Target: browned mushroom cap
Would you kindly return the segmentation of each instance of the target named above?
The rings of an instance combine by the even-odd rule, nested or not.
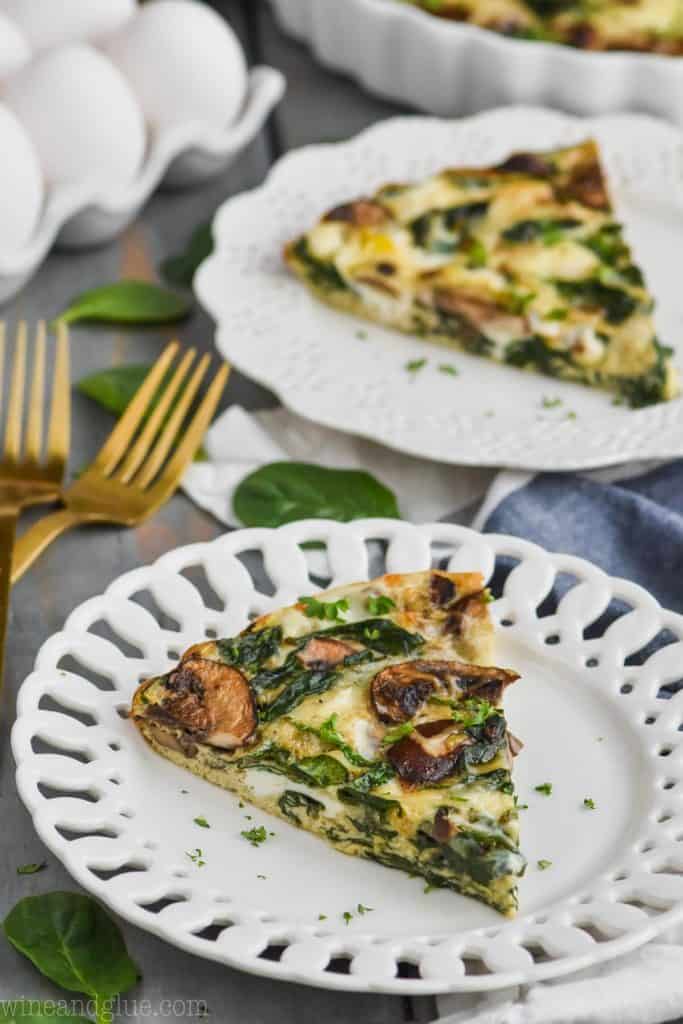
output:
[[[506,160],[495,168],[498,172],[504,172],[528,174],[537,177],[546,178],[552,176],[554,170],[551,163],[538,154],[529,152],[521,152],[512,155]]]
[[[362,198],[355,201],[340,205],[329,211],[324,217],[324,221],[342,221],[358,227],[372,227],[383,223],[387,218],[388,212],[384,206],[374,200],[366,198]]]
[[[457,825],[450,819],[448,807],[440,807],[436,813],[432,829],[432,835],[435,840],[441,843],[445,843],[457,833],[458,829]]]
[[[457,588],[453,579],[449,576],[443,573],[437,572],[432,572],[430,576],[430,599],[433,604],[439,607],[446,607],[453,603],[457,596]]]
[[[442,687],[453,675],[451,663],[444,661],[430,661],[414,660],[390,666],[377,673],[371,682],[371,698],[378,717],[384,722],[401,723],[410,720],[442,683]]]
[[[472,665],[457,661],[435,661],[414,660],[390,666],[382,670],[373,678],[370,689],[372,701],[378,717],[384,722],[401,723],[412,719],[433,693],[438,693],[446,697],[457,698],[463,695],[484,699],[497,703],[506,687],[520,677],[516,673],[502,669]]]
[[[493,299],[489,300],[476,296],[464,294],[456,288],[442,286],[435,289],[433,299],[435,307],[445,313],[460,316],[479,329],[483,328],[494,323],[498,326],[504,327],[512,333],[518,334],[526,329],[526,322],[524,318],[504,311]]]
[[[321,637],[312,637],[298,653],[297,657],[304,666],[310,669],[318,670],[332,668],[341,663],[357,649],[353,645],[333,638]]]
[[[257,726],[257,716],[254,698],[247,679],[240,671],[223,663],[192,656],[169,675],[165,685],[169,694],[160,706],[158,717],[181,726],[203,742],[226,749],[233,749],[242,745],[250,738]]]
[[[592,209],[603,210],[610,210],[610,199],[607,191],[605,178],[599,163],[595,160],[577,167],[572,174],[571,178],[558,192],[559,197],[563,199],[575,199]]]
[[[509,751],[512,757],[516,757],[524,747],[524,742],[508,731],[507,735]]]
[[[429,735],[425,735],[425,726],[420,726],[411,734],[389,748],[387,756],[400,779],[411,784],[434,784],[455,773],[458,769],[463,751],[475,742],[467,733],[453,733],[454,723],[450,719],[440,723],[427,723]],[[436,724],[442,727],[435,733]]]
[[[482,592],[464,597],[453,605],[449,612],[445,627],[446,631],[456,637],[461,637],[470,633],[478,624],[488,620],[487,602]]]

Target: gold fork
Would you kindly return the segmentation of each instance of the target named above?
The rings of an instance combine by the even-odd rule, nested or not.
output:
[[[192,417],[185,422],[210,362],[210,355],[203,356],[192,373],[188,383],[183,385],[196,356],[194,348],[185,352],[170,379],[165,381],[180,346],[174,341],[161,354],[91,466],[62,493],[63,508],[41,519],[16,542],[11,581],[16,582],[50,543],[69,528],[86,523],[111,523],[128,526],[138,525],[150,517],[175,491],[187,466],[200,446],[224,389],[230,370],[226,363],[221,366]]]
[[[10,593],[10,575],[17,519],[22,508],[56,500],[59,495],[69,449],[70,433],[70,394],[68,333],[64,324],[58,328],[52,389],[51,410],[46,442],[44,438],[44,421],[46,366],[46,327],[42,322],[37,325],[33,356],[33,367],[26,427],[24,432],[24,394],[26,387],[28,332],[26,322],[18,325],[10,385],[3,452],[0,461],[0,688],[2,683],[2,672]],[[3,381],[6,332],[4,324],[0,324],[0,389]]]

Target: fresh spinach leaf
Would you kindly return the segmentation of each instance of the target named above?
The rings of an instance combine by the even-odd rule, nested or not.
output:
[[[401,518],[394,494],[369,473],[355,470],[332,469],[312,464],[293,462],[277,462],[263,466],[243,479],[235,491],[233,505],[236,516],[246,526],[264,526],[273,527],[305,518],[327,518],[345,522],[360,518],[375,516],[393,518]]]
[[[274,744],[270,744],[264,748],[242,757],[234,763],[236,768],[261,770],[284,776],[292,781],[309,785],[313,787],[337,785],[347,782],[348,774],[341,762],[329,755],[321,755],[305,758],[298,763],[287,750]]]
[[[348,772],[339,760],[329,755],[324,754],[305,758],[296,763],[298,770],[303,773],[310,784],[325,787],[343,784],[348,780]]]
[[[336,681],[339,673],[327,671],[304,670],[293,677],[292,681],[268,704],[259,707],[259,719],[263,722],[269,722],[294,709],[307,697],[311,695],[318,695],[327,691]]]
[[[336,725],[338,715],[334,714],[324,722],[317,731],[321,740],[326,743],[339,749],[350,763],[359,767],[367,767],[373,763],[367,760],[356,751],[348,744],[344,740],[337,730]]]
[[[207,223],[198,227],[191,236],[184,251],[166,260],[160,267],[161,273],[165,280],[173,285],[191,289],[195,274],[200,264],[212,254],[214,246],[211,223]]]
[[[151,364],[133,364],[113,367],[87,375],[79,380],[76,386],[77,391],[98,403],[102,407],[117,416],[121,416],[126,409],[151,369]]]
[[[0,1003],[0,1024],[56,1024],[93,1024],[89,1019],[79,1015],[75,1015],[60,1007],[55,1002],[41,1003],[34,1000],[19,1000]]]
[[[138,970],[128,954],[121,932],[115,922],[95,900],[83,894],[59,891],[25,898],[18,902],[3,921],[5,936],[15,948],[33,962],[40,972],[65,990],[83,993],[94,999],[98,1024],[111,1020],[107,1001],[131,988],[138,979]]]
[[[337,269],[333,262],[320,259],[313,254],[306,239],[302,237],[294,246],[292,250],[293,255],[302,265],[309,279],[314,286],[324,290],[328,289],[337,290],[348,290],[348,285]]]
[[[138,325],[164,324],[176,322],[186,317],[192,309],[193,301],[150,282],[135,280],[124,280],[87,291],[76,297],[68,307],[57,317],[57,322],[74,323],[83,321]]]
[[[525,243],[538,240],[542,241],[546,246],[555,244],[563,239],[566,231],[581,226],[581,221],[574,218],[541,218],[539,219],[527,219],[519,221],[503,232],[502,237],[507,241],[515,243]]]
[[[607,285],[596,279],[590,278],[580,281],[555,281],[557,288],[571,303],[583,308],[596,308],[602,310],[607,322],[616,325],[620,324],[633,314],[638,307],[638,300],[627,292],[611,285]]]

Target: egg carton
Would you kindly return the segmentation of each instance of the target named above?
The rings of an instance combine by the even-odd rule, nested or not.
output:
[[[196,120],[154,125],[148,122],[146,128],[147,139],[144,159],[133,179],[120,184],[99,175],[80,181],[43,181],[44,197],[37,226],[26,243],[15,249],[0,251],[0,303],[5,302],[19,290],[39,268],[53,245],[76,248],[98,245],[112,240],[128,225],[159,186],[180,187],[196,186],[222,172],[255,137],[284,92],[285,80],[280,71],[259,65],[248,73],[245,97],[235,118],[226,126]],[[36,38],[30,38],[23,52],[16,50],[16,40],[2,34],[2,23],[11,24],[12,5],[19,0],[0,0],[0,77],[12,84],[12,76],[43,51],[75,43],[106,45],[107,37],[94,39],[91,34],[72,31],[68,38],[64,38],[65,17],[60,24],[61,37],[36,45]],[[77,7],[79,3],[103,4],[105,0],[68,0],[65,7]],[[2,75],[2,56],[8,74]]]

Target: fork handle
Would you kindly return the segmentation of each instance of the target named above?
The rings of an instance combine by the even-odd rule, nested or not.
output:
[[[4,671],[4,661],[11,586],[11,578],[12,556],[18,516],[18,509],[2,508],[0,512],[0,694],[2,690]]]
[[[14,547],[14,554],[11,566],[11,584],[16,583],[52,541],[71,528],[77,525],[82,521],[80,517],[69,509],[64,507],[42,518],[17,540]],[[2,542],[4,552],[4,538]]]

